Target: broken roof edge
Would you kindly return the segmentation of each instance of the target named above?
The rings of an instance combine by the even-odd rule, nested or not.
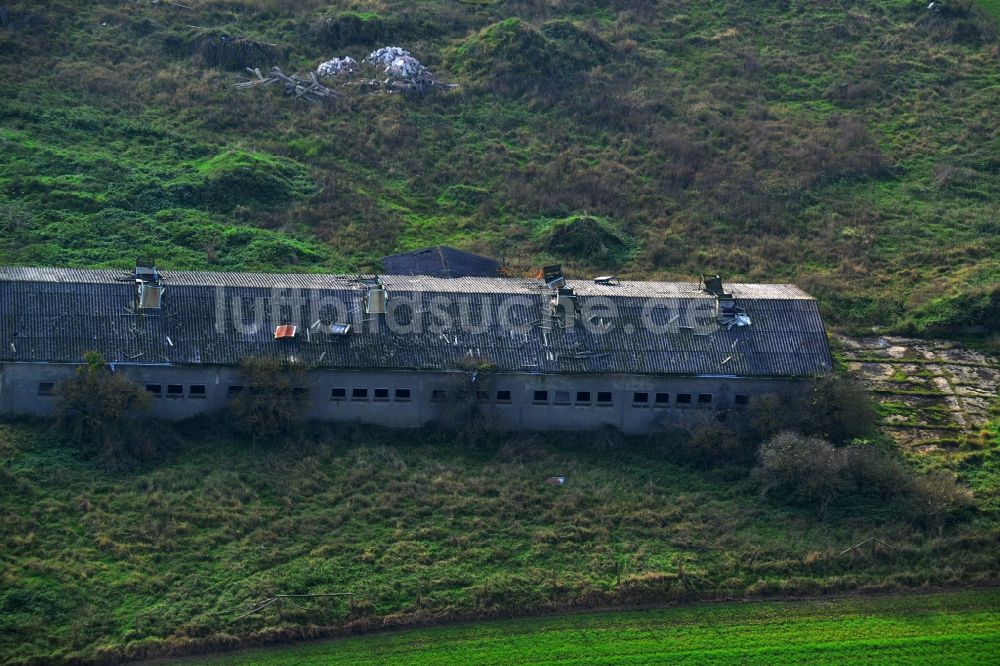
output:
[[[161,276],[175,286],[284,288],[319,289],[360,289],[364,279],[375,278],[375,274],[340,275],[323,273],[232,272],[193,271],[160,271]],[[548,289],[538,279],[517,277],[462,277],[448,278],[430,275],[380,274],[381,279],[389,290],[418,292],[422,291],[459,292],[482,294],[537,294]],[[707,298],[712,297],[689,282],[623,280],[618,284],[597,284],[591,279],[571,279],[566,282],[580,296]],[[27,282],[61,282],[87,284],[115,283],[128,274],[127,269],[90,269],[0,266],[0,280]],[[816,300],[798,286],[787,283],[729,283],[734,298],[780,300]]]

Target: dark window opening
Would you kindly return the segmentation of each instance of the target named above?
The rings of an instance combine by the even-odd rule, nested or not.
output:
[[[402,402],[411,400],[411,390],[408,388],[397,388],[394,392],[394,400]]]
[[[676,402],[679,404],[690,404],[692,401],[692,395],[685,393],[679,393],[676,397]]]
[[[368,388],[353,388],[352,390],[351,397],[352,401],[368,401]]]
[[[227,396],[231,398],[235,396],[244,390],[244,386],[240,385],[229,385],[227,392]]]
[[[437,402],[443,402],[447,400],[447,391],[443,389],[433,389],[432,392],[432,401]]]
[[[610,405],[612,402],[612,392],[604,391],[598,391],[597,394],[597,401],[599,405]]]
[[[536,390],[533,394],[533,402],[536,404],[547,404],[548,400],[548,391],[542,390]]]
[[[634,392],[633,397],[633,405],[643,407],[648,406],[649,402],[649,392]]]
[[[331,400],[342,401],[346,399],[347,395],[347,389],[344,387],[335,387],[331,389]]]
[[[713,394],[705,394],[703,393],[698,395],[698,404],[711,404],[713,399]]]
[[[146,384],[145,387],[146,391],[154,397],[158,398],[162,396],[162,384]]]
[[[496,393],[496,402],[499,403],[507,404],[511,403],[512,396],[510,390],[498,390]]]
[[[669,403],[669,393],[656,392],[655,397],[655,404],[660,407]]]
[[[749,395],[741,394],[736,394],[733,402],[737,405],[749,405]]]
[[[376,401],[385,402],[389,400],[389,388],[376,388],[373,392],[373,400]]]
[[[183,385],[175,385],[167,384],[167,397],[172,398],[182,398],[184,393],[184,389]]]
[[[576,394],[576,403],[578,404],[589,405],[591,401],[591,391],[578,391]]]
[[[207,394],[206,385],[189,385],[189,397],[194,398],[206,398]]]
[[[42,382],[38,384],[38,395],[43,396],[50,396],[54,395],[54,382]]]
[[[553,403],[556,405],[570,405],[570,391],[555,391],[554,396]]]
[[[477,390],[475,393],[475,397],[477,402],[482,402],[484,403],[489,401],[489,391],[481,391]]]

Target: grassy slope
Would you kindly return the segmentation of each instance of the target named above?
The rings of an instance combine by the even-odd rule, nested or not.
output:
[[[759,501],[755,486],[737,472],[697,473],[673,464],[670,440],[611,449],[575,437],[509,442],[498,450],[462,451],[440,434],[321,428],[292,449],[257,449],[224,438],[203,423],[175,455],[148,469],[117,475],[103,472],[45,434],[44,428],[25,424],[0,428],[0,502],[6,514],[0,538],[0,653],[16,660],[32,656],[55,660],[110,651],[141,655],[147,648],[172,650],[193,643],[227,645],[253,637],[292,638],[323,635],[327,627],[370,629],[449,617],[489,617],[520,610],[667,602],[709,598],[994,583],[1000,566],[996,549],[996,451],[979,453],[961,463],[945,459],[977,493],[978,509],[939,536],[908,524],[902,508],[873,501],[834,507],[822,522],[812,510],[790,510]],[[276,607],[234,623],[235,608],[277,593],[353,590],[356,600]],[[836,556],[841,550],[874,534],[895,546]],[[566,487],[546,486],[542,480],[553,473],[567,475]]]
[[[878,662],[895,664],[940,662],[978,664],[992,661],[1000,649],[1000,592],[983,592],[800,602],[739,604],[497,622],[415,630],[392,634],[186,660],[179,663],[219,666],[252,663],[261,665],[350,663],[355,664],[435,664],[458,659],[464,663],[545,664],[637,664],[662,662],[793,664],[839,664],[876,658]]]
[[[940,15],[908,0],[817,7],[810,2],[615,2],[599,8],[576,1],[475,3],[357,0],[351,3],[192,0],[190,11],[166,3],[8,2],[8,27],[0,30],[0,70],[7,84],[0,108],[0,223],[6,224],[0,262],[124,266],[132,253],[154,254],[165,268],[355,270],[392,251],[441,241],[510,258],[522,266],[560,259],[576,270],[684,277],[709,268],[738,279],[796,280],[820,295],[832,322],[847,324],[931,323],[975,318],[999,278],[1000,111],[996,31],[990,23],[960,8]],[[460,90],[419,99],[353,94],[331,110],[294,102],[273,91],[234,91],[237,72],[209,67],[197,54],[204,41],[223,32],[274,42],[278,54],[258,64],[302,71],[335,54],[361,55],[387,42],[402,43]],[[233,151],[255,153],[261,163],[225,172],[221,186],[196,165]],[[551,241],[545,230],[581,209],[601,219],[568,242]],[[270,156],[288,157],[288,168],[305,170],[312,187],[301,187],[276,169]],[[627,251],[600,251],[602,227],[631,240]],[[961,293],[964,306],[947,307]]]

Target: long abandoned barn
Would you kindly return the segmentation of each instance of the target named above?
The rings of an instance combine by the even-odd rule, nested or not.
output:
[[[699,283],[626,281],[611,277],[567,281],[556,267],[548,267],[542,279],[487,277],[435,277],[423,275],[346,276],[248,273],[160,272],[142,264],[133,271],[0,267],[0,414],[51,412],[55,385],[79,366],[86,351],[99,351],[113,372],[125,374],[152,394],[152,416],[173,420],[224,408],[231,397],[246,389],[238,365],[246,357],[294,360],[311,368],[300,391],[308,396],[308,417],[413,427],[439,419],[457,402],[471,401],[490,411],[501,426],[512,429],[586,429],[609,425],[627,432],[653,432],[673,423],[722,417],[748,403],[755,394],[800,390],[801,382],[831,369],[831,356],[816,300],[793,285],[778,284],[724,284],[715,276]]]

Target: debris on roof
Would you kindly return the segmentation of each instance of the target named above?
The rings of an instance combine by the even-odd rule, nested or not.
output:
[[[274,333],[274,339],[285,339],[294,338],[297,332],[297,326],[293,325],[282,324],[277,326]]]
[[[171,286],[160,316],[141,319],[125,310],[135,302],[135,283],[130,272],[123,282],[122,271],[0,267],[0,362],[79,362],[85,351],[100,351],[109,362],[190,365],[235,365],[248,356],[294,355],[304,362],[324,368],[436,371],[453,367],[471,354],[487,361],[499,372],[519,372],[592,374],[725,375],[752,377],[807,377],[830,369],[832,362],[817,302],[793,285],[733,284],[726,286],[753,326],[739,326],[742,319],[737,311],[731,328],[697,312],[713,310],[717,299],[682,282],[623,282],[617,286],[598,284],[591,279],[565,281],[577,299],[578,312],[589,314],[568,328],[536,325],[551,311],[553,294],[535,279],[381,274],[379,281],[394,300],[408,305],[374,317],[366,313],[367,288],[355,275],[175,272],[159,276]],[[278,326],[307,328],[319,319],[330,326],[329,334],[295,335],[276,345]],[[608,327],[591,325],[593,300],[613,304],[615,314]],[[397,309],[422,322],[401,333],[393,318]],[[435,314],[443,308],[453,325],[444,333],[434,328]],[[277,300],[293,293],[298,300],[288,304],[297,322]],[[331,302],[339,302],[335,316],[328,307]],[[253,303],[268,304],[252,312]]]

